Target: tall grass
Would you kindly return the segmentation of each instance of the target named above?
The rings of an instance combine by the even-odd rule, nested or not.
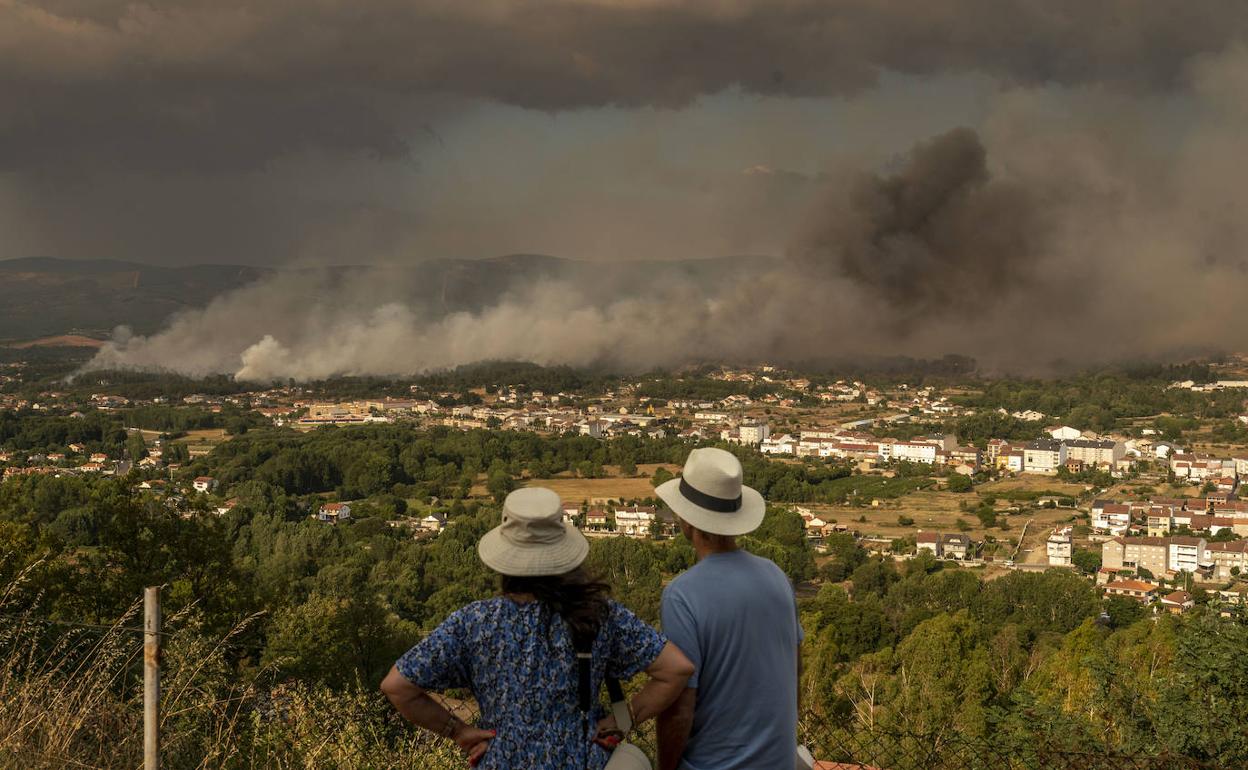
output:
[[[236,639],[257,619],[249,617],[223,636],[207,635],[192,609],[166,619],[162,665],[162,765],[171,769],[226,768],[448,770],[467,766],[454,748],[403,723],[374,688],[357,683],[343,692],[305,683],[277,682],[264,669],[239,675]],[[92,627],[51,622],[38,616],[38,606],[14,607],[15,583],[0,589],[0,768],[92,768],[133,770],[142,765],[142,643],[138,602],[111,624]]]

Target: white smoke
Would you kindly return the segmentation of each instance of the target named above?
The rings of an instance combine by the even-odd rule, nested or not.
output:
[[[979,135],[964,131],[936,138],[913,151],[891,173],[829,176],[810,186],[824,191],[806,230],[795,235],[791,258],[764,273],[746,272],[710,285],[663,270],[644,286],[584,275],[522,280],[474,311],[447,310],[409,297],[422,278],[418,267],[400,281],[392,269],[279,273],[174,318],[167,329],[148,337],[120,335],[100,351],[90,368],[166,369],[193,375],[228,373],[247,379],[315,379],[338,375],[405,375],[495,359],[639,369],[701,361],[807,360],[848,356],[969,354],[996,368],[1036,371],[1058,358],[1074,363],[1241,346],[1248,323],[1238,308],[1248,286],[1248,210],[1241,174],[1248,150],[1240,139],[1248,128],[1248,53],[1239,49],[1198,63],[1182,102],[1184,121],[1158,122],[1156,101],[1092,88],[1056,99],[1050,90],[1005,92]]]

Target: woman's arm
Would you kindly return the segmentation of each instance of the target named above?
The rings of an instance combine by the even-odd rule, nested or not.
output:
[[[495,733],[470,726],[460,720],[429,696],[427,692],[404,677],[396,667],[392,668],[381,684],[381,690],[404,718],[416,725],[451,739],[466,753],[470,764],[475,765],[486,750]]]
[[[661,713],[684,692],[687,681],[694,672],[694,666],[679,648],[667,641],[656,659],[644,670],[650,678],[639,692],[629,700],[628,705],[635,726]],[[596,741],[608,749],[614,746],[608,734],[615,733],[614,741],[618,743],[618,726],[613,714],[599,721]]]
[[[694,666],[679,648],[667,641],[658,657],[645,670],[650,678],[643,687],[630,701],[630,708],[635,723],[640,723],[659,715],[681,695],[688,680],[694,674]]]

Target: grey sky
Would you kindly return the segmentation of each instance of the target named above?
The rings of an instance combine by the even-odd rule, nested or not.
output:
[[[980,127],[1001,93],[1101,89],[1146,100],[1183,90],[1191,63],[1221,51],[1241,36],[1248,10],[1216,0],[1113,0],[1104,3],[949,0],[918,4],[881,0],[487,0],[333,0],[312,4],[283,0],[170,0],[146,5],[118,0],[0,0],[0,255],[130,258],[158,262],[367,262],[534,251],[591,259],[783,252],[809,195],[800,175],[812,178],[902,154],[913,142],[957,125]]]

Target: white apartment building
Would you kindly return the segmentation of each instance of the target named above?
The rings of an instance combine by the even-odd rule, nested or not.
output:
[[[1023,448],[1023,472],[1030,473],[1054,475],[1060,467],[1064,465],[1067,459],[1067,452],[1064,443],[1052,440],[1039,440],[1025,444]]]
[[[759,445],[770,437],[769,425],[767,421],[755,421],[751,422],[743,422],[738,429],[738,434],[740,442],[744,444]]]
[[[1097,500],[1093,505],[1092,510],[1091,524],[1092,528],[1098,531],[1110,533],[1114,535],[1121,535],[1129,529],[1131,521],[1130,506],[1126,504],[1111,503]]]
[[[1123,442],[1100,440],[1074,439],[1063,442],[1066,448],[1067,459],[1077,460],[1087,466],[1108,467],[1114,468],[1117,462],[1126,457],[1126,447]]]
[[[1203,481],[1210,478],[1219,479],[1225,472],[1234,471],[1235,463],[1204,455],[1184,454],[1171,454],[1170,459],[1170,468],[1176,477],[1189,479],[1191,481]]]
[[[760,444],[760,452],[764,454],[789,455],[794,455],[797,453],[798,441],[788,434],[777,437],[765,439]]]
[[[1179,537],[1170,539],[1169,548],[1169,567],[1173,572],[1184,571],[1194,574],[1201,564],[1207,563],[1206,550],[1206,541],[1202,538]]]
[[[1047,541],[1047,552],[1050,566],[1072,566],[1072,552],[1073,554],[1071,528],[1054,529]]]
[[[1070,440],[1081,439],[1083,434],[1081,430],[1068,426],[1054,426],[1045,430],[1053,440]]]
[[[932,443],[912,441],[898,441],[891,445],[891,459],[934,464],[937,460],[937,456],[941,446],[936,443]]]
[[[634,506],[617,508],[614,513],[617,533],[637,538],[648,537],[650,533],[651,525],[657,518],[656,508],[645,506]]]
[[[1102,549],[1103,568],[1113,569],[1136,569],[1143,568],[1158,576],[1183,570],[1195,573],[1202,564],[1208,564],[1207,543],[1204,538],[1192,537],[1116,537],[1104,543]]]

